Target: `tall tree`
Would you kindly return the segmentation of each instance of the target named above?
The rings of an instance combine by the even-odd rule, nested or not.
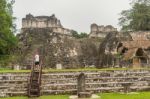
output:
[[[150,0],[132,0],[134,1],[130,4],[134,3],[132,4],[137,3],[146,3],[144,4],[149,5],[150,4]]]
[[[2,60],[3,56],[10,55],[12,49],[16,46],[17,42],[17,40],[14,34],[13,35],[14,28],[13,19],[14,19],[12,15],[13,11],[12,13],[12,3],[13,5],[14,1],[9,2],[8,0],[0,0],[0,60],[1,58]]]
[[[123,10],[121,13],[121,18],[119,20],[119,25],[122,26],[122,30],[127,30],[138,31],[140,30],[145,31],[150,30],[150,0],[133,0],[133,2],[131,4],[132,8],[128,10]]]

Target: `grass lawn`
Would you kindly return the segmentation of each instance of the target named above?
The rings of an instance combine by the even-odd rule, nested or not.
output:
[[[48,96],[42,96],[38,98],[34,98],[22,97],[14,97],[4,98],[0,98],[1,99],[68,99],[69,96],[65,95],[52,95]]]
[[[142,68],[138,69],[126,68],[105,68],[101,69],[93,68],[82,68],[80,69],[60,69],[62,70],[54,69],[44,69],[43,72],[74,72],[87,71],[105,71],[118,70],[143,70],[141,69],[145,70],[143,69],[150,70],[150,68]],[[31,71],[29,70],[16,70],[4,69],[0,68],[0,73],[20,73],[18,72],[23,73],[27,73]]]
[[[140,92],[138,93],[131,94],[127,94],[113,93],[107,93],[97,94],[101,96],[101,98],[99,99],[150,99],[150,92]],[[42,96],[39,98],[32,98],[35,99],[68,99],[69,95],[51,95],[49,96]],[[28,97],[11,97],[9,98],[0,98],[1,99],[28,99]]]
[[[126,94],[112,93],[107,93],[99,94],[101,97],[101,99],[150,99],[150,92],[139,92],[141,93],[131,94]]]

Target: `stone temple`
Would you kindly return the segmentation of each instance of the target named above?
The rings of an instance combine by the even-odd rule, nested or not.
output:
[[[54,14],[50,16],[38,16],[34,17],[33,15],[29,14],[27,15],[26,16],[26,17],[22,19],[22,31],[23,29],[34,28],[48,28],[52,29],[53,32],[64,34],[69,35],[71,35],[71,30],[63,27],[61,24],[60,20],[57,19]]]
[[[47,16],[34,16],[30,14],[29,14],[24,18],[22,20],[22,26],[21,31],[17,36],[19,41],[18,46],[18,48],[16,48],[16,54],[17,52],[19,58],[16,62],[17,65],[18,63],[20,67],[24,69],[29,69],[32,65],[33,61],[33,57],[37,49],[39,53],[42,58],[43,66],[43,68],[54,68],[61,69],[74,68],[91,67],[95,66],[97,59],[97,53],[100,41],[100,40],[92,38],[76,39],[72,34],[72,30],[63,27],[59,19],[56,18],[55,15]]]
[[[117,32],[117,28],[114,28],[114,27],[110,25],[104,26],[105,25],[98,26],[98,25],[94,23],[95,24],[91,24],[91,31],[89,35],[90,38],[94,38],[98,37],[101,38],[105,38],[108,33]]]

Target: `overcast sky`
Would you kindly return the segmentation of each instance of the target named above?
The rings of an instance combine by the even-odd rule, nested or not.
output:
[[[13,7],[14,12],[14,16],[17,17],[16,24],[17,24],[17,28],[20,29],[21,27],[21,21],[23,17],[25,17],[26,14],[30,13],[34,15],[35,16],[45,15],[50,16],[54,13],[57,18],[60,19],[61,22],[63,26],[67,28],[76,30],[79,32],[85,32],[89,33],[90,31],[90,26],[92,23],[96,23],[100,25],[113,25],[113,26],[118,28],[118,18],[120,17],[119,13],[123,10],[131,8],[130,7],[129,2],[130,4],[130,0],[14,0],[16,1]]]

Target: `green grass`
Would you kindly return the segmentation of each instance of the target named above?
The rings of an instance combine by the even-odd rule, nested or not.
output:
[[[44,69],[43,72],[73,72],[86,71],[105,71],[118,70],[140,70],[145,69],[150,70],[150,68],[143,68],[139,69],[125,68],[105,68],[101,69],[93,68],[84,68],[80,69],[60,69],[62,70],[54,69]],[[29,70],[16,70],[4,69],[0,69],[0,73],[20,73],[18,72],[27,73],[31,71]]]
[[[150,68],[142,68],[138,69],[128,68],[105,68],[101,69],[93,68],[83,68],[81,69],[62,69],[60,70],[56,69],[52,69],[44,70],[44,72],[65,72],[78,71],[76,72],[81,71],[106,71],[119,70],[142,70],[146,69],[149,70]]]
[[[131,94],[127,94],[113,93],[107,93],[97,94],[102,97],[99,99],[150,99],[150,92],[140,92],[138,93]],[[39,98],[29,98],[32,99],[70,99],[68,97],[70,96],[68,95],[50,95],[48,96],[42,96]],[[1,99],[30,99],[27,97],[11,97],[9,98],[0,98]]]
[[[107,93],[99,94],[101,97],[101,99],[150,99],[150,92],[139,92],[141,93],[133,94],[126,94],[112,93]]]
[[[42,96],[38,98],[34,98],[22,97],[12,97],[4,98],[0,98],[1,99],[68,99],[69,96],[65,95],[52,95],[48,96]]]
[[[19,73],[19,72],[23,73],[30,72],[30,70],[15,70],[5,69],[1,70],[3,69],[0,69],[0,73]]]

